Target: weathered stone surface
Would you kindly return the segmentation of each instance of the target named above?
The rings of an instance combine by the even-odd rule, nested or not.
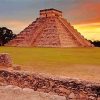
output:
[[[19,65],[13,65],[13,69],[16,70],[21,70],[21,66]]]
[[[16,86],[10,87],[12,86],[0,86],[0,100],[66,100],[66,98],[61,96],[50,94],[37,92],[33,91],[30,89],[22,89],[18,87],[16,89]],[[10,88],[7,88],[8,87]]]
[[[99,96],[97,100],[100,100],[100,98]]]
[[[76,97],[74,93],[72,93],[74,92],[70,93],[69,98],[70,99],[76,99]]]
[[[40,10],[40,17],[35,20],[37,21],[34,21],[19,34],[18,34],[16,38],[12,40],[7,44],[5,45],[10,46],[19,46],[24,47],[22,46],[27,47],[92,47],[93,45],[82,36],[81,35],[78,31],[73,28],[75,27],[73,27],[68,23],[66,19],[62,17],[62,12],[55,9],[43,9],[45,10]]]
[[[1,82],[7,85],[11,85],[6,87],[8,89],[14,86],[19,86],[15,88],[16,91],[18,88],[18,87],[23,88],[25,88],[22,90],[28,92],[28,93],[33,91],[33,90],[35,91],[47,93],[52,93],[57,95],[66,97],[66,100],[99,100],[100,96],[100,84],[96,84],[83,81],[80,81],[72,79],[56,79],[48,77],[40,76],[42,75],[31,74],[13,71],[14,72],[3,71],[5,70],[0,70],[0,82]],[[64,100],[62,99],[56,99],[59,100]],[[52,98],[51,100],[53,100]],[[55,98],[54,100],[56,100]]]
[[[10,55],[6,53],[1,53],[0,56],[0,66],[3,67],[12,67],[12,61]]]

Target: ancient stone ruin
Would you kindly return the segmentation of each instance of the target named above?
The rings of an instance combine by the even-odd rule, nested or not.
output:
[[[7,67],[5,68],[12,67],[12,63],[13,65],[12,60],[9,54],[5,53],[1,53],[0,56],[0,66],[3,67]]]
[[[50,94],[41,92],[38,92],[28,88],[21,88],[17,86],[9,85],[5,86],[5,85],[1,86],[0,87],[0,100],[65,100],[67,99],[63,96],[59,96],[54,94]]]
[[[27,72],[19,72],[14,71],[12,72],[4,70],[0,70],[0,83],[2,83],[6,85],[10,85],[17,86],[21,88],[27,88],[31,89],[35,91],[46,93],[54,94],[65,97],[66,99],[67,100],[100,100],[100,84],[95,83],[91,83],[84,81],[73,79],[67,79],[67,78],[65,79],[49,77],[46,77],[46,74],[45,77],[42,75],[26,73]],[[56,99],[56,100],[60,100],[59,99]],[[49,99],[52,100],[54,99]],[[61,100],[62,100],[64,99],[60,99]]]
[[[31,24],[18,34],[16,38],[12,40],[7,44],[5,45],[8,46],[12,46],[29,47],[92,47],[93,45],[88,41],[75,29],[74,28],[74,27],[70,25],[64,17],[63,19],[62,12],[58,10],[51,8],[53,9],[48,9],[40,10],[40,17],[35,20],[37,21],[33,21],[32,24]]]

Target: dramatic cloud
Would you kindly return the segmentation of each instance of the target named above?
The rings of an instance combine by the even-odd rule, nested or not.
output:
[[[100,0],[0,0],[0,27],[6,26],[14,31],[14,33],[18,33],[23,29],[30,23],[38,17],[39,11],[40,9],[49,8],[55,8],[63,11],[64,15],[65,18],[78,29],[78,31],[82,33],[86,38],[91,39],[100,39]]]
[[[67,13],[71,16],[74,16],[72,20],[74,21],[72,22],[79,23],[83,23],[83,22],[87,23],[100,22],[100,15],[99,11],[100,7],[100,3],[94,3],[93,2],[89,3],[81,4],[76,7]]]

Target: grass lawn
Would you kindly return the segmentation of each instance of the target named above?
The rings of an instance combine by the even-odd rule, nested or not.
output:
[[[30,70],[32,71],[50,74],[57,75],[63,75],[69,77],[81,78],[89,80],[100,81],[99,79],[100,75],[100,48],[25,48],[7,47],[0,47],[0,53],[9,53],[13,59],[14,63],[16,64],[23,65],[22,69],[26,70]]]

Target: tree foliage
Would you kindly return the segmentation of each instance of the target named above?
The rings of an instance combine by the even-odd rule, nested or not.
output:
[[[9,29],[5,27],[1,27],[0,30],[0,45],[2,46],[7,43],[11,40],[17,36],[14,34],[13,34],[12,30]]]
[[[91,41],[91,40],[89,41],[96,47],[100,47],[100,41],[99,40],[95,41]]]

